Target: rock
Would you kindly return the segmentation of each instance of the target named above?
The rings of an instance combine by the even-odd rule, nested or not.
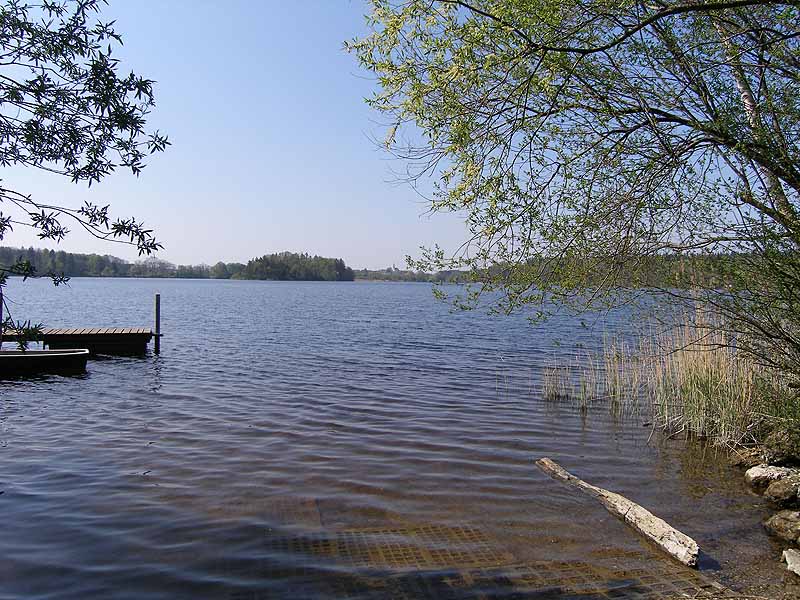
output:
[[[788,477],[770,482],[764,493],[764,497],[775,505],[781,508],[791,508],[800,505],[800,475],[793,475]]]
[[[749,469],[749,468],[768,462],[765,452],[763,448],[754,447],[752,448],[738,448],[731,451],[729,455],[729,461],[732,466]]]
[[[770,483],[790,476],[797,472],[792,469],[784,467],[772,466],[765,464],[761,464],[747,470],[745,474],[745,479],[747,483],[757,490],[762,490],[767,487]]]
[[[782,510],[777,513],[768,519],[764,524],[766,528],[771,534],[793,543],[800,543],[800,511]]]
[[[800,550],[792,549],[788,549],[783,552],[783,559],[787,564],[787,569],[795,574],[800,576]]]
[[[764,443],[764,453],[766,457],[764,462],[775,465],[786,466],[793,464],[797,464],[800,459],[800,447],[798,447],[799,441],[795,435],[788,431],[776,431],[768,436]]]

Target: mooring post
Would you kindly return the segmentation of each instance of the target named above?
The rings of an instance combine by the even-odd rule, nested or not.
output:
[[[160,354],[160,339],[161,335],[160,320],[160,295],[158,292],[155,296],[155,331],[154,350],[155,354]]]

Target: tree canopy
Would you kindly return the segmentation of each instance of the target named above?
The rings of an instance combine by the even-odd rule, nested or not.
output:
[[[169,143],[166,135],[146,131],[146,119],[154,104],[153,81],[123,69],[112,49],[123,41],[112,22],[102,22],[98,15],[105,0],[42,0],[38,2],[7,0],[0,5],[0,165],[6,167],[19,165],[62,175],[75,182],[96,183],[120,167],[137,175],[143,170],[147,155],[164,150]],[[34,198],[23,190],[9,189],[0,180],[0,240],[4,240],[17,227],[32,227],[40,238],[60,242],[69,232],[69,226],[81,227],[98,238],[134,245],[141,254],[150,254],[162,247],[151,231],[135,218],[112,218],[108,207],[85,202],[81,207],[63,207],[49,198]],[[0,266],[0,288],[8,274],[35,275],[29,263]],[[54,283],[64,279],[54,273]]]
[[[246,264],[236,262],[226,263],[220,261],[212,266],[203,264],[191,265],[177,265],[152,255],[132,263],[111,255],[82,254],[44,249],[4,247],[0,246],[0,264],[15,264],[30,272],[57,273],[64,277],[123,277],[156,278],[227,279],[248,279],[314,281],[353,281],[354,273],[341,259],[327,258],[301,253],[281,252],[252,259]]]
[[[303,253],[282,252],[263,256],[249,261],[243,271],[239,274],[239,278],[246,279],[273,280],[306,281],[354,281],[354,271],[346,265],[342,259],[327,258]]]
[[[667,254],[719,254],[737,258],[720,266],[736,292],[709,286],[679,298],[694,302],[700,297],[750,341],[753,352],[783,367],[800,365],[800,306],[796,292],[800,283],[800,182],[798,137],[800,133],[800,4],[794,1],[734,0],[663,0],[655,2],[591,0],[372,0],[371,33],[346,45],[376,77],[379,89],[367,102],[389,119],[386,146],[406,163],[410,181],[433,177],[432,210],[464,213],[471,236],[454,255],[430,248],[413,264],[427,270],[468,267],[477,285],[464,301],[469,306],[486,290],[502,291],[496,305],[499,310],[560,305],[584,308],[622,301],[625,284],[646,276],[649,257]]]

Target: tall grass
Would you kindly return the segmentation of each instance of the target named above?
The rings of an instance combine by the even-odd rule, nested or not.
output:
[[[778,375],[737,350],[734,339],[718,326],[701,324],[687,318],[683,323],[663,331],[651,332],[627,343],[618,338],[606,339],[601,353],[577,358],[571,366],[552,365],[544,370],[543,395],[550,400],[569,399],[583,409],[602,401],[614,410],[645,409],[649,417],[669,434],[683,433],[708,438],[717,444],[730,447],[763,442],[765,437],[776,431],[791,436],[800,430],[800,401],[797,394],[783,385]]]

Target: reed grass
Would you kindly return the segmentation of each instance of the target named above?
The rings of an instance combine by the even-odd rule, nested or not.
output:
[[[732,447],[764,442],[765,438],[775,433],[795,438],[793,443],[800,447],[800,400],[796,391],[785,387],[777,373],[759,364],[739,350],[730,335],[713,324],[698,324],[696,319],[687,319],[678,325],[665,330],[649,332],[629,342],[618,338],[607,338],[600,353],[576,357],[571,364],[549,365],[544,369],[543,394],[547,400],[567,400],[577,404],[583,410],[602,402],[615,411],[647,411],[647,417],[670,435],[683,434],[711,439],[717,445]]]

